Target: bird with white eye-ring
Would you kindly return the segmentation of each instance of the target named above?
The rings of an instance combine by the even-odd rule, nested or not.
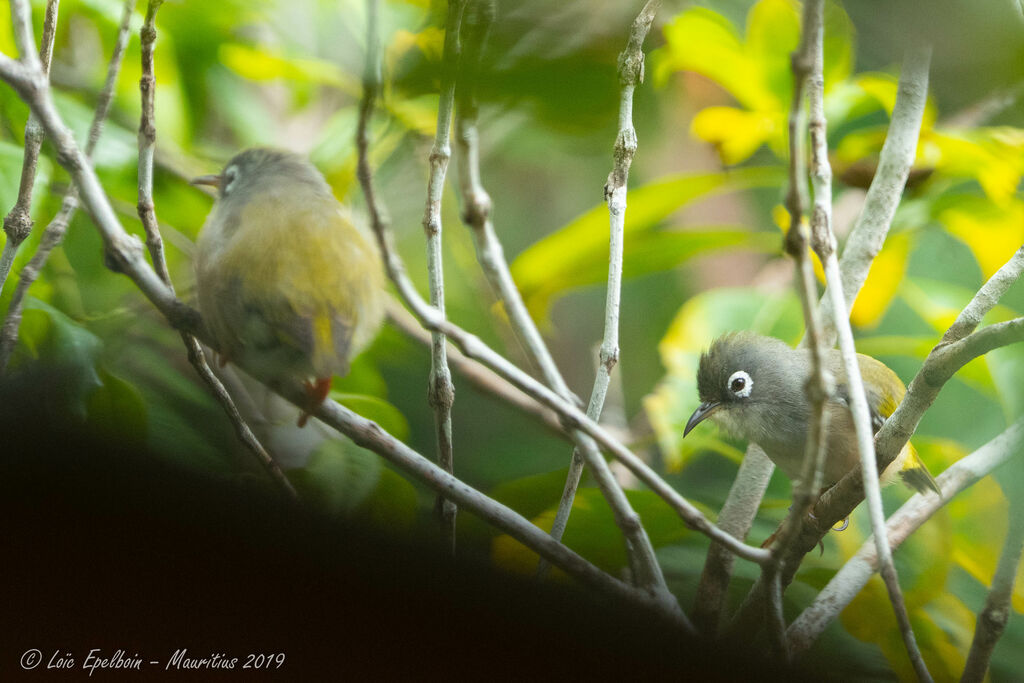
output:
[[[801,476],[811,413],[805,387],[811,372],[810,352],[805,349],[793,349],[782,341],[749,332],[736,332],[719,337],[701,357],[697,373],[698,392],[701,402],[684,427],[684,436],[708,417],[733,435],[757,444],[790,480],[797,482]],[[833,349],[826,353],[826,369],[836,378],[836,391],[827,403],[828,425],[822,483],[828,488],[860,463],[855,429],[849,403],[849,388],[840,352]],[[863,378],[874,432],[878,431],[905,396],[905,387],[893,371],[876,359],[858,353],[858,368]],[[914,448],[908,443],[881,475],[883,486],[898,478],[922,494],[930,490],[941,495],[938,486]]]
[[[301,427],[329,394],[332,376],[347,374],[351,359],[373,339],[383,320],[386,295],[382,264],[374,245],[358,230],[333,195],[323,176],[310,162],[296,154],[280,150],[257,148],[242,152],[229,161],[221,174],[194,178],[193,183],[214,186],[219,194],[196,243],[196,276],[199,310],[219,347],[221,362],[234,361],[268,381],[303,380],[308,400],[298,421]]]

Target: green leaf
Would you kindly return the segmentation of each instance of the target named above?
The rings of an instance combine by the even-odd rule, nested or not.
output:
[[[349,514],[367,499],[379,483],[383,468],[379,456],[341,440],[328,440],[317,447],[311,455],[305,467],[290,473],[301,493],[335,514]]]
[[[511,266],[513,276],[531,312],[538,317],[545,317],[553,297],[569,288],[594,281],[595,273],[604,268],[603,280],[607,275],[608,233],[608,213],[606,205],[599,204],[565,226],[531,246],[518,256]],[[679,208],[697,199],[720,192],[775,185],[782,180],[782,172],[775,168],[744,168],[727,172],[673,175],[631,191],[627,194],[627,209],[624,228],[626,250],[637,234],[653,230]],[[592,274],[582,278],[580,273],[588,270]],[[604,264],[595,270],[595,264]]]
[[[332,391],[329,397],[365,418],[374,421],[394,437],[403,441],[409,437],[409,425],[404,415],[394,406],[385,400],[375,396],[355,394],[349,394]]]
[[[47,321],[31,321],[25,330],[34,337],[23,342],[38,353],[38,357],[50,364],[64,369],[67,389],[65,396],[70,410],[83,419],[87,416],[87,399],[102,383],[97,372],[97,363],[104,343],[96,336],[60,311],[46,303],[32,297],[25,297],[24,315],[26,319],[35,316],[43,316]]]
[[[494,499],[515,510],[527,518],[537,517],[559,501],[563,490],[568,471],[566,467],[555,471],[523,477],[502,483],[491,490],[489,494]]]
[[[854,54],[854,27],[849,17],[838,2],[827,2],[825,6],[824,29],[824,58],[823,71],[826,94],[830,93],[833,87],[842,83],[849,77],[853,70]]]
[[[147,407],[139,391],[131,384],[105,371],[101,371],[100,376],[103,385],[91,393],[87,401],[87,422],[102,434],[124,441],[128,441],[141,445],[146,441],[148,429]]]
[[[562,540],[565,544],[606,571],[618,573],[627,566],[628,561],[621,533],[618,529],[611,510],[600,491],[594,488],[580,488],[575,498],[570,519]],[[631,505],[640,517],[652,545],[656,548],[680,541],[692,533],[672,508],[655,493],[644,490],[627,490],[626,495]],[[538,556],[510,536],[501,534],[492,543],[492,557],[497,565],[527,574],[537,566]],[[541,529],[549,530],[553,522],[556,508],[552,507],[532,520]]]
[[[333,514],[360,517],[390,529],[410,526],[414,520],[417,508],[417,496],[413,486],[396,473],[386,468],[378,455],[342,440],[329,440],[317,446],[304,468],[290,471],[289,476],[303,496]]]

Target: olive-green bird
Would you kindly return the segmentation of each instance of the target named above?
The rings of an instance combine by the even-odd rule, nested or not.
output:
[[[355,227],[333,195],[323,176],[309,161],[294,153],[257,147],[242,152],[229,161],[220,174],[197,178],[192,182],[217,187],[218,198],[197,240],[196,273],[199,309],[218,344],[222,362],[234,361],[270,380],[290,378],[305,380],[312,411],[329,393],[332,376],[347,374],[350,360],[374,337],[384,317],[385,291],[380,258],[375,247]]]
[[[811,372],[810,350],[794,349],[780,340],[749,332],[736,332],[719,337],[700,358],[697,376],[698,393],[702,402],[685,426],[684,436],[702,421],[709,418],[734,435],[759,445],[791,481],[798,481],[801,475],[811,410],[804,388]],[[836,380],[836,392],[827,404],[828,430],[823,482],[827,488],[860,464],[856,436],[848,399],[849,390],[839,351],[832,349],[826,354],[826,367]],[[899,377],[884,364],[866,355],[858,354],[858,363],[865,386],[874,432],[878,431],[902,400],[906,391]],[[897,475],[909,486],[923,493],[931,490],[940,495],[939,487],[914,448],[908,443],[881,476],[882,485],[891,483]]]

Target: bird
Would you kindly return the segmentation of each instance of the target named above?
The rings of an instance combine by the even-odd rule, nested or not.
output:
[[[704,420],[710,419],[731,434],[760,446],[775,465],[793,482],[800,482],[812,407],[807,397],[805,385],[811,373],[811,351],[804,349],[794,349],[781,340],[746,331],[727,333],[716,339],[700,357],[697,373],[697,388],[701,403],[684,426],[684,437]],[[829,349],[825,356],[825,367],[836,380],[835,393],[827,400],[828,426],[822,483],[826,489],[859,465],[859,453],[850,403],[850,391],[839,350]],[[873,433],[877,432],[903,399],[906,389],[899,377],[883,363],[867,355],[856,354],[868,401]],[[899,478],[908,486],[922,493],[932,491],[941,496],[938,485],[912,445],[908,443],[881,475],[881,483],[886,486]]]
[[[234,156],[219,174],[196,177],[191,183],[216,187],[217,198],[198,236],[195,261],[196,289],[200,314],[219,348],[219,365],[233,362],[271,382],[301,379],[309,400],[298,420],[301,427],[329,394],[333,375],[347,375],[351,359],[374,338],[383,321],[386,293],[382,264],[375,246],[358,230],[315,165],[294,152],[268,148],[251,148]]]

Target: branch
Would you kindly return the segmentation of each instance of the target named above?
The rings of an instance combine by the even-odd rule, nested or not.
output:
[[[950,343],[962,339],[974,331],[981,322],[983,317],[994,307],[1005,293],[1020,277],[1024,269],[1024,245],[979,289],[968,305],[964,308],[942,338],[942,343]]]
[[[427,242],[427,257],[430,303],[441,315],[445,316],[444,283],[442,253],[442,227],[441,204],[448,164],[451,156],[450,135],[455,88],[455,74],[459,57],[459,33],[466,0],[448,0],[448,11],[441,69],[441,79],[435,139],[429,157],[430,170],[423,224]],[[428,402],[434,412],[438,459],[440,466],[450,473],[454,471],[451,412],[455,394],[447,359],[445,335],[433,331],[431,361],[428,391]],[[454,554],[457,507],[450,501],[438,497],[436,506],[445,543]],[[374,24],[368,28],[376,35],[377,30]],[[376,21],[376,6],[372,20]]]
[[[0,255],[0,293],[1,293],[11,270],[19,247],[29,235],[34,224],[30,216],[31,198],[36,177],[38,158],[44,135],[43,131],[34,115],[30,112],[26,124],[23,162],[18,195],[14,206],[3,220],[3,228],[7,238],[3,251]],[[40,52],[41,71],[48,78],[54,42],[58,12],[59,0],[48,0],[45,14]]]
[[[891,516],[885,526],[890,545],[895,549],[958,493],[967,488],[1013,457],[1019,457],[1021,446],[1024,442],[1024,417],[979,449],[955,463],[936,479],[942,492],[942,497],[916,494]],[[804,651],[812,645],[828,626],[861,590],[878,567],[877,552],[873,539],[867,539],[856,553],[837,573],[809,606],[793,621],[788,630],[790,645],[794,654]]]
[[[835,254],[835,239],[831,224],[831,172],[827,156],[826,124],[824,116],[824,85],[821,76],[822,59],[819,51],[813,83],[810,92],[813,137],[815,191],[823,191],[828,183],[827,196],[817,196],[813,225],[815,249],[825,269],[828,299],[834,311],[843,313],[833,317],[849,392],[850,403],[860,460],[867,506],[880,562],[880,573],[885,583],[908,655],[920,681],[932,680],[913,633],[886,534],[882,533],[885,523],[874,443],[874,432],[863,379],[861,375],[838,261]],[[899,200],[906,177],[905,173],[884,195],[889,201],[885,206],[884,225],[888,226]],[[917,145],[917,135],[903,140],[908,151],[910,164]],[[920,49],[910,48],[908,54],[924,53],[924,65],[931,48]],[[909,165],[900,165],[898,169],[909,169]],[[869,195],[876,188],[873,181]],[[891,129],[886,144],[892,137]]]
[[[981,683],[985,678],[993,651],[1010,618],[1011,600],[1018,567],[1024,547],[1024,516],[1019,508],[1022,503],[1018,500],[1011,500],[1009,511],[1009,527],[985,605],[978,617],[975,633],[961,680],[965,683]]]
[[[931,406],[945,382],[970,360],[995,348],[1024,339],[1024,318],[996,324],[975,331],[982,318],[996,305],[1001,297],[1024,271],[1024,246],[983,285],[946,332],[937,346],[932,350],[908,388],[907,394],[897,409],[884,424],[875,439],[881,461],[891,462],[914,433],[925,411]]]
[[[722,531],[738,539],[745,539],[751,527],[775,466],[759,446],[752,444],[748,448],[725,502],[718,516],[717,525]],[[732,572],[735,554],[719,542],[711,542],[697,590],[693,616],[695,622],[702,633],[712,636],[718,632],[727,590]]]
[[[676,625],[689,631],[688,623],[682,613],[644,591],[635,588],[606,574],[532,524],[513,510],[495,501],[449,474],[387,433],[375,423],[365,419],[333,401],[325,401],[316,412],[318,418],[346,435],[356,444],[373,451],[462,507],[471,510],[483,519],[522,543],[582,583],[617,598],[646,606]],[[283,395],[297,405],[303,405],[304,396],[299,386],[292,387]]]
[[[140,80],[141,114],[138,137],[139,157],[137,210],[147,236],[146,243],[155,271],[167,287],[173,292],[173,286],[167,266],[153,198],[153,165],[156,136],[155,111],[154,49],[156,38],[155,16],[164,0],[149,0],[145,20],[140,32],[141,52],[141,76]],[[180,330],[180,335],[187,351],[188,360],[224,410],[232,424],[239,439],[260,462],[284,493],[294,499],[299,496],[288,479],[245,422],[224,386],[210,369],[200,343],[194,335]]]
[[[462,176],[465,204],[463,216],[472,233],[478,259],[488,281],[503,303],[511,324],[531,358],[539,368],[546,384],[564,401],[572,401],[575,397],[565,382],[526,307],[512,277],[490,217],[490,200],[479,183],[479,177],[475,108],[471,113],[460,107],[460,118],[464,120],[462,131],[474,131],[460,136],[461,166],[466,168]],[[592,438],[575,429],[574,439],[598,486],[612,510],[615,521],[625,537],[627,553],[636,582],[654,592],[662,594],[665,600],[674,599],[669,592],[652,546],[639,516],[632,507]]]
[[[847,239],[840,262],[844,306],[842,310],[849,311],[866,278],[872,262],[884,243],[915,156],[923,113],[927,99],[928,81],[931,47],[923,44],[911,44],[905,53],[898,84],[897,97],[877,168],[860,213]],[[822,303],[827,339],[832,340],[836,334],[834,321],[839,310],[833,303],[833,298],[827,291]]]
[[[153,198],[153,166],[156,137],[155,116],[155,96],[154,51],[156,39],[155,15],[165,0],[149,0],[144,23],[140,31],[141,63],[140,93],[141,97],[141,113],[138,137],[139,157],[138,180],[138,213],[147,237],[146,243],[156,272],[168,286],[172,286],[164,254],[163,243],[156,216]]]
[[[609,209],[609,264],[605,311],[604,333],[600,349],[597,371],[587,411],[587,416],[596,421],[600,419],[610,383],[611,373],[619,359],[619,317],[621,294],[627,185],[629,170],[637,148],[637,138],[632,119],[634,89],[644,78],[644,56],[642,47],[661,4],[661,0],[648,0],[634,21],[627,46],[618,57],[618,78],[621,85],[618,130],[613,152],[614,164],[604,187],[604,195]],[[584,466],[584,461],[578,449],[573,450],[568,475],[550,533],[555,540],[561,540],[569,518]],[[547,567],[543,561],[538,568],[538,576],[546,575]]]
[[[38,277],[52,250],[62,242],[70,222],[78,207],[78,189],[72,186],[65,194],[60,211],[45,228],[36,252],[21,273],[0,332],[0,375],[5,371],[17,341],[25,297],[28,290]],[[136,0],[126,0],[105,82],[100,92],[86,143],[83,163],[89,165],[92,154],[99,139],[109,108],[125,51],[130,35],[130,22]],[[48,73],[42,69],[49,63],[49,53],[44,61],[37,59],[29,20],[30,12],[24,1],[14,0],[11,7],[20,51],[23,55],[24,71],[18,80],[25,83],[35,91],[44,90],[49,99]],[[39,118],[38,114],[33,107],[30,115]],[[64,132],[70,139],[71,133],[64,127]],[[50,132],[44,121],[42,127]],[[18,84],[11,82],[17,90]]]

